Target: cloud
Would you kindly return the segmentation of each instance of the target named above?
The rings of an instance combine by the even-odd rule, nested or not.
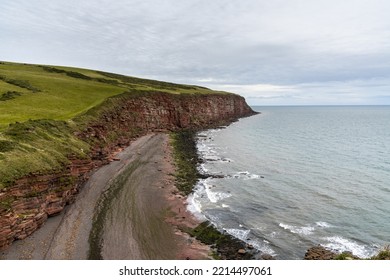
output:
[[[360,81],[352,89],[362,95],[363,89],[372,91],[372,96],[382,94],[382,90],[369,82],[375,78],[387,83],[390,78],[390,22],[388,18],[390,3],[384,0],[347,0],[343,1],[329,0],[277,0],[273,1],[259,0],[236,1],[230,0],[217,0],[213,1],[197,0],[180,1],[172,0],[118,0],[74,1],[44,0],[32,1],[24,0],[0,1],[0,34],[1,38],[0,51],[2,60],[78,66],[177,82],[194,84],[198,83],[218,87],[237,85],[242,88],[229,87],[239,92],[254,92],[253,87],[257,89],[256,100],[274,100],[278,102],[303,102],[314,88],[303,85],[314,85],[318,94],[327,94],[326,88],[320,91],[320,87],[328,87],[338,94],[340,102],[354,102],[358,99],[344,93],[349,81]],[[316,98],[317,102],[325,102],[326,98]],[[268,89],[263,85],[271,85],[275,88]]]
[[[390,104],[389,91],[390,93],[390,79],[374,79],[370,80],[355,80],[331,82],[321,82],[286,85],[257,84],[249,85],[220,85],[216,84],[207,86],[220,90],[238,93],[246,98],[251,105],[316,105],[320,104],[325,105],[377,105]]]

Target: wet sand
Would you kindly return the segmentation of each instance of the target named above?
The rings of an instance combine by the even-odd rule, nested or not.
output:
[[[179,194],[174,186],[174,168],[168,134],[149,134],[136,140],[127,148],[115,155],[116,160],[94,172],[77,197],[75,203],[67,207],[61,215],[51,218],[35,233],[23,240],[15,242],[11,247],[0,253],[0,258],[5,259],[157,259],[201,259],[208,258],[208,248],[179,230],[178,227],[187,226],[193,227],[198,223],[191,214],[186,211],[185,198]]]

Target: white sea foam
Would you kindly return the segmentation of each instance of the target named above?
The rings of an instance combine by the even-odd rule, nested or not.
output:
[[[270,242],[266,240],[261,241],[259,240],[254,239],[248,240],[248,237],[250,233],[250,229],[244,229],[228,228],[227,227],[226,232],[235,237],[245,242],[246,243],[251,245],[256,249],[264,253],[274,256],[276,255],[274,250],[268,245]],[[240,225],[238,226],[242,227],[244,226]]]
[[[216,151],[209,146],[204,143],[198,143],[197,146],[198,153],[204,158],[204,157],[216,155],[217,153]]]
[[[187,210],[191,212],[194,216],[200,220],[204,220],[206,219],[204,215],[202,213],[202,206],[200,202],[195,199],[196,194],[191,194],[193,195],[188,196],[187,201]]]
[[[326,222],[318,221],[320,222],[316,222],[316,225],[319,227],[324,228],[328,228],[333,227],[332,225]]]
[[[205,191],[210,202],[215,203],[221,200],[226,198],[231,197],[231,194],[222,192],[215,192],[211,191],[209,186],[205,188]]]
[[[203,174],[205,174],[209,171],[205,166],[205,164],[200,164],[198,167],[198,171]]]
[[[259,179],[260,177],[260,175],[254,174],[250,174],[246,177],[248,178],[244,178],[247,180],[254,179]]]
[[[238,172],[232,175],[228,176],[228,178],[241,179],[246,180],[257,179],[261,178],[261,176],[256,174],[253,174],[247,171],[240,171],[242,172]]]
[[[331,237],[324,238],[324,239],[327,243],[320,244],[324,247],[334,251],[341,252],[347,251],[351,252],[355,255],[362,258],[366,258],[371,256],[373,252],[374,251],[367,246],[359,244],[356,242],[345,238],[340,236],[333,236]]]
[[[230,206],[226,204],[222,204],[223,209],[224,208],[228,208]]]
[[[202,205],[201,201],[205,188],[203,184],[203,182],[199,182],[195,188],[194,187],[194,192],[187,197],[187,210],[189,211],[196,217],[200,220],[202,220],[202,221],[206,219],[202,211]]]
[[[310,226],[304,226],[302,227],[289,225],[287,224],[280,223],[279,226],[293,233],[300,235],[311,235],[315,229],[314,227]]]
[[[255,240],[251,240],[247,243],[253,246],[256,249],[266,254],[273,255],[271,256],[276,256],[276,255],[275,251],[267,244],[270,244],[270,242],[266,240],[260,241]]]
[[[225,229],[227,233],[228,233],[233,236],[241,240],[245,241],[247,239],[248,235],[250,232],[250,230],[241,229],[229,228],[230,229]]]

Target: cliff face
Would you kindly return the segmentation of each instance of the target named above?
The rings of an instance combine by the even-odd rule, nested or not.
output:
[[[151,131],[169,131],[181,129],[203,129],[228,124],[239,118],[255,114],[242,97],[231,94],[221,94],[177,95],[161,93],[150,93],[137,96],[127,95],[107,101],[107,106],[103,105],[98,115],[90,120],[85,128],[77,132],[77,137],[89,143],[92,147],[90,159],[70,159],[70,164],[61,172],[54,174],[34,174],[16,181],[14,185],[0,191],[0,248],[7,246],[15,240],[25,238],[41,226],[48,218],[61,212],[66,205],[73,202],[77,193],[87,179],[90,171],[108,162],[112,153],[120,147],[129,145],[132,139]]]
[[[97,120],[92,122],[87,129],[81,132],[79,136],[88,142],[90,138],[99,143],[103,150],[104,154],[111,151],[113,145],[128,145],[131,138],[141,135],[148,131],[187,129],[203,129],[228,124],[241,117],[249,116],[254,114],[251,108],[246,104],[245,99],[239,96],[230,94],[223,95],[219,94],[209,95],[176,95],[160,93],[152,93],[137,97],[129,98],[122,98],[113,105],[110,110],[104,111]]]

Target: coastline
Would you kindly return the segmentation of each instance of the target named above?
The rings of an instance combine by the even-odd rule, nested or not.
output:
[[[154,220],[157,224],[158,230],[152,233],[160,232],[159,237],[154,234],[145,237],[144,233],[151,227],[149,222],[140,225],[130,220],[126,221],[131,228],[128,233],[134,232],[139,234],[115,235],[115,230],[110,232],[104,232],[101,259],[208,259],[212,258],[221,259],[273,259],[266,255],[254,250],[241,241],[219,231],[212,225],[206,222],[200,223],[187,208],[187,197],[179,193],[175,186],[173,148],[169,135],[160,133],[152,133],[136,139],[128,148],[119,150],[112,157],[111,163],[96,170],[94,174],[101,172],[100,176],[106,177],[109,186],[131,167],[133,163],[141,160],[145,169],[130,170],[132,174],[137,172],[142,174],[141,178],[152,178],[156,179],[143,192],[139,192],[137,198],[146,199],[136,206],[142,217],[149,221]],[[95,202],[106,193],[107,187],[101,189],[88,187],[94,184],[93,174],[90,179],[82,189],[75,202],[58,215],[51,218],[37,231],[25,239],[17,241],[8,248],[0,253],[0,259],[16,260],[68,259],[95,259],[89,255],[88,230],[92,228],[93,215],[80,211],[94,209],[90,207],[92,200],[87,193],[93,191],[98,197]],[[310,260],[315,259],[327,260],[334,259],[357,259],[357,257],[345,253],[337,255],[322,247],[316,247],[308,249],[304,259]],[[378,255],[372,259],[388,259],[388,248],[383,251],[382,256]],[[112,168],[116,178],[111,178],[107,169]],[[161,247],[155,251],[156,244]],[[140,187],[143,181],[136,183]],[[127,236],[125,243],[123,236]],[[161,231],[161,225],[165,230]],[[143,240],[138,239],[143,236]]]
[[[174,183],[174,167],[172,157],[172,148],[167,134],[148,134],[137,139],[127,148],[115,155],[115,160],[95,171],[78,195],[75,203],[67,207],[66,212],[52,218],[36,232],[25,239],[16,242],[0,254],[0,259],[142,259],[209,259],[209,247],[202,244],[194,238],[183,232],[179,228],[193,228],[199,223],[186,209],[186,197],[180,194],[177,190]],[[100,226],[100,233],[98,237],[98,248],[100,252],[91,255],[89,234],[96,226]],[[124,184],[125,188],[117,189],[117,196],[107,197],[107,192],[119,178],[132,184]],[[105,203],[109,206],[100,225],[96,224],[96,213],[101,213],[102,207]],[[132,209],[122,209],[126,205]],[[101,205],[98,207],[91,207],[91,205]]]
[[[270,255],[256,249],[251,245],[231,235],[224,231],[222,232],[209,221],[201,221],[195,228],[183,228],[183,230],[205,244],[211,246],[211,253],[214,259],[232,259],[236,260],[247,259],[262,259],[269,260],[274,258]],[[198,164],[202,163],[203,159],[199,155],[197,148],[197,134],[201,131],[197,130],[184,130],[173,134],[173,141],[175,160],[178,171],[176,174],[177,185],[180,191],[187,195],[191,195],[198,181],[214,175],[201,173],[198,169]],[[196,214],[191,212],[193,216]]]

